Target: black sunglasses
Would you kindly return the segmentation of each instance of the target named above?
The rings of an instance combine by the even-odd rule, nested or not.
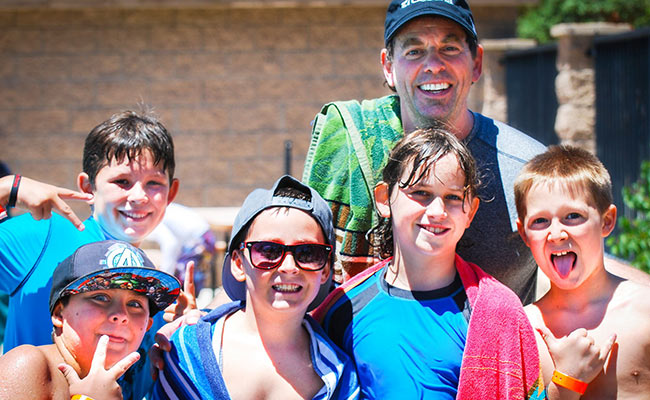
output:
[[[240,244],[240,251],[247,247],[250,253],[250,259],[253,266],[259,269],[269,270],[278,267],[283,261],[288,251],[292,253],[296,266],[301,269],[307,271],[317,271],[323,269],[329,259],[332,249],[331,245],[315,243],[308,243],[293,245],[289,245],[268,241],[248,241]]]

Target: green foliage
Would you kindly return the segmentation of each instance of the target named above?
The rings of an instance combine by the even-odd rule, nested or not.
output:
[[[517,29],[519,37],[536,39],[540,43],[551,41],[550,28],[556,24],[570,22],[623,22],[630,23],[635,27],[650,25],[650,0],[539,0],[538,5],[528,9],[523,14],[517,21]]]
[[[633,265],[646,272],[650,272],[650,220],[647,219],[650,217],[650,161],[643,161],[641,168],[641,172],[639,180],[630,186],[623,189],[623,195],[625,204],[631,209],[635,211],[636,218],[632,219],[624,217],[619,217],[618,225],[619,231],[618,235],[607,238],[607,243],[612,254],[630,260]]]

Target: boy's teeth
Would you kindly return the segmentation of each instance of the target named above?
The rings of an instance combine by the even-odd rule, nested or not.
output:
[[[437,234],[441,233],[445,231],[445,228],[437,228],[427,227],[425,229],[435,234]]]
[[[420,86],[421,89],[427,91],[437,91],[444,90],[450,87],[450,85],[446,83],[441,83],[437,84],[425,84]]]
[[[136,219],[144,218],[147,214],[148,213],[137,213],[125,211],[123,211],[123,215],[124,214],[128,217]]]
[[[300,290],[302,286],[295,284],[276,284],[272,287],[276,290],[282,292],[296,292]]]

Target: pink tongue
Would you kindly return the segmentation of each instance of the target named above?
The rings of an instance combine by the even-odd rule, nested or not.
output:
[[[555,267],[558,273],[562,278],[566,278],[570,273],[574,263],[576,256],[574,252],[570,252],[565,255],[561,256],[553,256],[552,259]]]

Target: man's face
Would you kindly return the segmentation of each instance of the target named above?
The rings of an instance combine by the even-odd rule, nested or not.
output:
[[[467,110],[467,99],[471,85],[480,78],[482,63],[482,48],[478,46],[476,57],[473,57],[466,39],[466,33],[460,25],[446,18],[433,16],[422,16],[414,19],[400,29],[394,39],[393,54],[388,54],[386,48],[382,52],[382,64],[385,77],[389,85],[395,88],[400,99],[402,122],[406,131],[431,126],[434,121],[442,122],[450,125],[457,131],[468,133],[471,128],[471,117]]]
[[[80,174],[80,186],[84,192],[92,192],[94,209],[93,215],[104,231],[111,237],[138,245],[162,220],[166,207],[173,199],[177,191],[178,183],[175,179],[170,186],[169,177],[160,164],[154,164],[153,157],[149,151],[145,151],[130,162],[126,157],[121,163],[113,160],[107,165],[100,169],[96,176],[94,185],[90,185],[85,174]]]

